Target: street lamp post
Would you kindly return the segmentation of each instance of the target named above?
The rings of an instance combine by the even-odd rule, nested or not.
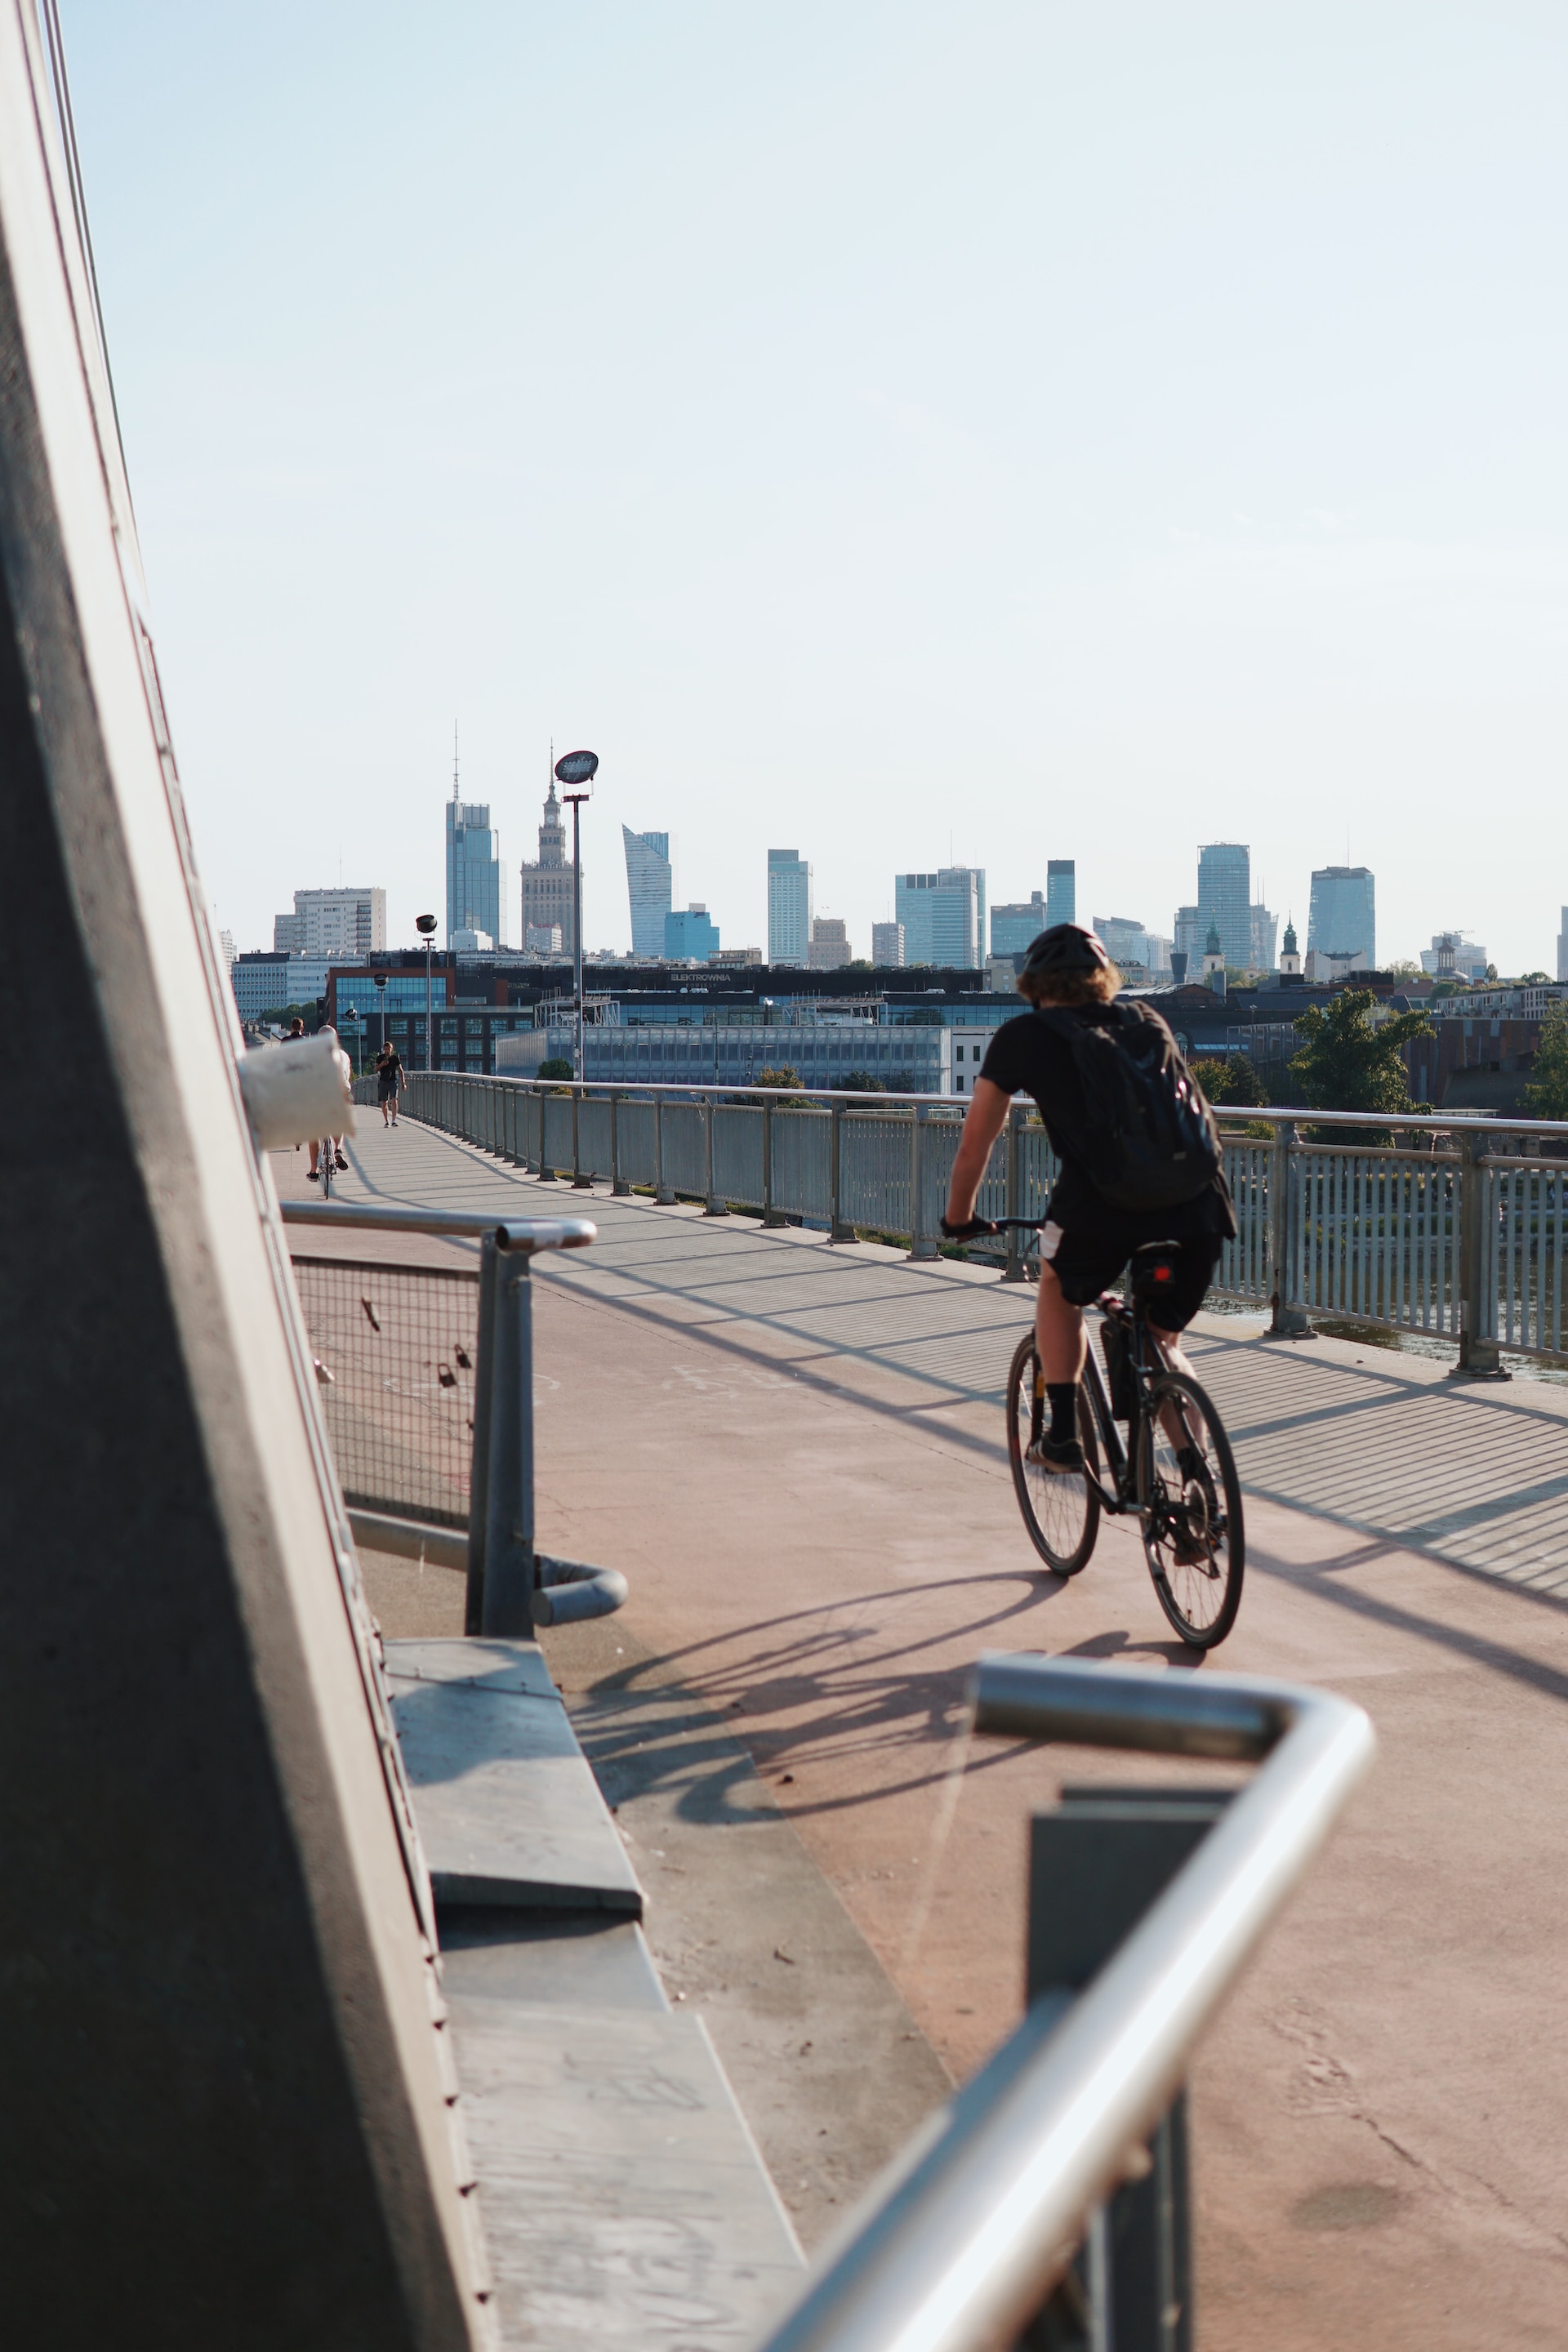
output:
[[[373,975],[376,990],[380,1019],[379,1051],[384,1054],[386,1043],[386,998],[387,976],[384,973]]]
[[[433,915],[421,915],[416,919],[416,929],[423,937],[426,950],[426,1067],[428,1072],[434,1069],[433,1046],[433,992],[432,971],[433,938],[438,919]]]
[[[580,805],[592,796],[592,784],[598,764],[597,755],[585,750],[568,753],[555,763],[554,774],[574,811],[574,956],[575,1006],[574,1079],[581,1084],[584,1076],[583,949],[580,834]]]

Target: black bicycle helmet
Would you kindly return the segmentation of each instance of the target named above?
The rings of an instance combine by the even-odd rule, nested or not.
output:
[[[1036,938],[1026,951],[1020,978],[1051,975],[1083,975],[1109,968],[1111,960],[1095,931],[1066,922],[1052,926]]]

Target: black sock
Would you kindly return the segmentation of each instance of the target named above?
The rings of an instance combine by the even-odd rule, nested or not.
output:
[[[1078,1408],[1079,1390],[1077,1382],[1047,1385],[1047,1394],[1051,1412],[1049,1435],[1058,1442],[1075,1440],[1078,1435]]]

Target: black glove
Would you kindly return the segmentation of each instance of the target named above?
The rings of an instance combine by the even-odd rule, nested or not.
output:
[[[960,1241],[996,1233],[997,1229],[990,1221],[975,1218],[961,1223],[951,1222],[944,1213],[940,1220],[942,1234],[950,1240]]]

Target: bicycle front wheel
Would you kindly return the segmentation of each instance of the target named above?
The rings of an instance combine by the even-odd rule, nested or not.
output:
[[[1010,1467],[1024,1523],[1036,1549],[1056,1573],[1068,1578],[1083,1568],[1094,1549],[1100,1512],[1099,1491],[1083,1473],[1061,1476],[1025,1459],[1034,1424],[1037,1358],[1032,1332],[1021,1340],[1011,1361],[1007,1394],[1007,1433]],[[1086,1396],[1080,1389],[1079,1408],[1080,1436],[1088,1470],[1099,1465],[1094,1421]]]
[[[1147,1414],[1140,1434],[1137,1486],[1144,1549],[1155,1591],[1167,1618],[1184,1642],[1199,1650],[1216,1646],[1234,1626],[1242,1591],[1245,1546],[1241,1495],[1229,1444],[1214,1407],[1201,1388],[1184,1374],[1164,1371],[1149,1383]]]

